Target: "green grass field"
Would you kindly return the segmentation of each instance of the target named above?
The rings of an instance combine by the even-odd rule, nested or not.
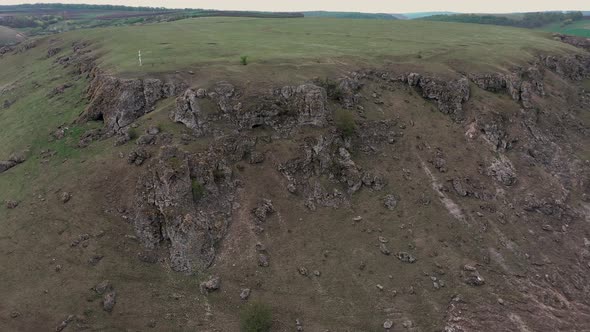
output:
[[[551,32],[555,32],[565,34],[585,37],[590,38],[590,20],[581,20],[565,26],[562,26],[561,23],[555,23],[541,28],[541,30]]]
[[[9,27],[0,26],[0,46],[7,45],[24,40],[25,37],[22,34],[15,30],[8,28]]]
[[[247,55],[252,64],[315,63],[335,61],[343,61],[347,63],[376,66],[385,62],[409,62],[426,64],[460,62],[474,66],[492,66],[529,60],[538,51],[548,52],[573,51],[572,47],[553,41],[547,33],[516,28],[439,22],[326,19],[309,18],[305,19],[206,18],[199,18],[166,23],[136,26],[114,27],[75,31],[64,34],[63,38],[67,40],[87,39],[93,42],[103,56],[101,60],[103,66],[117,73],[152,72],[165,72],[197,66],[239,66],[240,56]],[[139,68],[137,58],[138,49],[142,51],[144,67]]]

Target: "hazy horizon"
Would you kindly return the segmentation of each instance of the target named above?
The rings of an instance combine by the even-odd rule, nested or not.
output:
[[[496,1],[438,0],[427,0],[414,3],[386,0],[371,0],[355,3],[344,3],[338,0],[322,0],[318,1],[306,0],[301,0],[295,3],[286,3],[264,0],[251,0],[247,2],[230,0],[223,1],[201,0],[192,1],[178,0],[125,0],[121,1],[97,0],[86,1],[66,0],[57,1],[53,0],[27,1],[0,0],[0,5],[30,4],[35,3],[52,3],[83,4],[142,6],[176,8],[200,8],[226,10],[282,11],[286,12],[301,11],[334,11],[380,13],[403,13],[447,11],[451,12],[474,13],[502,13],[548,11],[590,10],[590,1],[572,0],[562,0],[557,5],[555,1],[514,1],[500,0]]]

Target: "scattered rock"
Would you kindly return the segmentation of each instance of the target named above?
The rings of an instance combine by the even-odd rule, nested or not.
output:
[[[96,266],[104,257],[105,256],[99,255],[93,255],[88,261],[89,264],[93,266]]]
[[[57,325],[55,329],[56,332],[60,332],[63,331],[74,318],[76,316],[72,315],[69,315],[69,316]]]
[[[201,293],[206,294],[218,290],[220,287],[221,280],[219,276],[212,276],[209,280],[201,283],[200,286]]]
[[[116,293],[115,291],[111,291],[107,293],[106,293],[103,298],[103,310],[107,312],[112,312],[116,303]]]
[[[67,192],[62,192],[59,196],[60,201],[65,204],[65,203],[69,202],[72,197],[71,193]]]
[[[485,280],[477,273],[475,272],[466,277],[464,280],[465,283],[472,286],[481,286],[485,284]]]
[[[157,126],[151,125],[153,126],[149,126],[146,130],[146,134],[151,135],[156,135],[160,133],[160,130],[158,126]]]
[[[10,315],[10,317],[14,319],[19,317],[20,315],[21,317],[21,313],[17,311],[12,311]]]
[[[133,164],[137,166],[141,166],[145,161],[151,157],[151,155],[146,149],[142,147],[138,147],[129,153],[127,160],[128,164]]]
[[[98,284],[92,289],[96,290],[94,291],[100,295],[102,295],[113,290],[113,287],[110,281],[108,280],[104,280]]]
[[[307,276],[308,275],[308,271],[307,268],[306,268],[302,266],[303,267],[299,267],[298,270],[299,274],[303,276]]]
[[[405,320],[402,324],[402,325],[404,328],[408,328],[408,329],[413,327],[414,325],[414,323],[410,320]]]
[[[296,324],[296,331],[300,332],[303,331],[304,331],[303,325],[299,318],[297,318],[295,322]]]
[[[259,222],[263,222],[267,219],[268,215],[269,215],[275,212],[272,202],[270,199],[264,199],[257,205],[258,206],[251,211]]]
[[[71,247],[76,247],[82,243],[90,239],[90,235],[88,234],[81,234],[80,236],[73,241],[72,240]]]
[[[393,194],[389,194],[384,197],[383,202],[385,207],[390,210],[394,210],[396,207],[398,203],[397,199],[396,198]]]
[[[265,154],[261,152],[258,152],[254,151],[250,154],[249,163],[252,164],[256,164],[263,163],[265,159]]]
[[[263,267],[268,267],[269,265],[269,258],[267,255],[263,254],[259,254],[258,259],[258,266]]]
[[[393,320],[389,319],[387,319],[383,324],[383,328],[385,328],[387,330],[391,329],[392,327],[393,329],[394,322],[393,324]]]
[[[247,288],[243,288],[245,289],[242,289],[240,295],[240,299],[245,301],[246,300],[248,299],[251,293],[251,289]]]
[[[407,263],[412,263],[416,262],[417,259],[412,255],[406,252],[402,252],[404,251],[397,253],[397,258],[401,261]]]
[[[353,218],[353,221],[358,222],[362,221],[364,219],[360,216],[357,216]]]
[[[382,254],[386,255],[390,255],[391,253],[387,246],[386,247],[385,243],[380,243],[380,246],[379,247]]]
[[[6,200],[5,203],[6,208],[9,209],[14,209],[19,206],[19,202],[14,200]]]
[[[155,144],[156,140],[156,135],[148,134],[146,134],[139,137],[136,142],[137,145],[150,145]]]

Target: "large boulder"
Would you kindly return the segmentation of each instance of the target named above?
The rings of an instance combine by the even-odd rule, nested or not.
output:
[[[197,135],[202,135],[206,130],[206,119],[204,119],[201,108],[198,102],[197,94],[193,89],[189,89],[176,99],[176,106],[170,114],[170,119],[175,122],[183,123],[187,127],[192,130]]]

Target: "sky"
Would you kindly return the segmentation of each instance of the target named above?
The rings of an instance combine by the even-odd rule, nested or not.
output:
[[[38,0],[34,1],[22,0],[0,0],[0,5],[41,2],[105,4],[111,4],[135,6],[146,6],[176,8],[198,8],[232,10],[288,11],[303,11],[318,10],[391,13],[402,13],[432,11],[471,12],[476,13],[500,13],[557,10],[590,10],[590,0],[461,0],[364,0],[360,1],[344,0],[250,0],[56,0]]]

